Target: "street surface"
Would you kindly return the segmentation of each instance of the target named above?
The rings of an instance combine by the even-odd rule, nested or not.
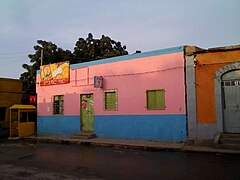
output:
[[[240,155],[207,153],[187,153],[179,152],[153,151],[126,149],[118,148],[98,147],[78,145],[48,144],[40,143],[36,144],[26,143],[12,143],[0,142],[0,179],[73,179],[195,179],[193,180],[202,179],[240,179]]]

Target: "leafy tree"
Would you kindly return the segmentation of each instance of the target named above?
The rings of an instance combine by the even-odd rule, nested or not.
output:
[[[37,41],[38,45],[34,46],[35,53],[33,54],[29,54],[28,56],[30,59],[31,65],[25,64],[21,65],[27,72],[21,73],[20,78],[23,82],[23,89],[24,93],[28,94],[36,91],[36,87],[35,83],[36,79],[36,71],[40,69],[41,61],[41,52],[43,49],[43,63],[42,65],[59,62],[68,60],[73,58],[72,53],[71,51],[67,50],[63,50],[62,48],[58,48],[57,45],[56,45],[51,42],[44,41],[40,40]]]
[[[21,66],[27,71],[20,75],[20,78],[23,82],[23,91],[27,93],[36,92],[35,80],[36,82],[36,71],[40,69],[41,63],[41,51],[43,50],[43,65],[53,63],[65,61],[70,61],[71,64],[86,62],[111,57],[125,55],[129,53],[126,50],[126,46],[122,46],[121,42],[117,42],[111,39],[110,37],[102,35],[101,39],[94,39],[92,34],[89,32],[87,39],[79,38],[75,45],[73,54],[70,50],[64,50],[61,48],[57,47],[57,45],[51,42],[40,40],[37,41],[37,45],[34,46],[35,54],[28,54],[31,64],[32,65],[24,64]]]
[[[79,38],[75,45],[73,55],[73,59],[74,63],[85,62],[101,59],[105,58],[109,58],[111,57],[125,55],[129,53],[126,50],[126,46],[122,46],[120,41],[117,42],[111,39],[110,37],[102,35],[101,39],[94,39],[92,34],[90,33],[89,33],[87,39]]]

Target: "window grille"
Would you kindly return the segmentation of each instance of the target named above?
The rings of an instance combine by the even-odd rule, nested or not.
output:
[[[105,90],[104,93],[104,110],[117,110],[118,108],[118,97],[117,90]]]
[[[55,95],[57,96],[53,96],[53,114],[56,115],[63,115],[64,113],[64,96],[62,95]]]

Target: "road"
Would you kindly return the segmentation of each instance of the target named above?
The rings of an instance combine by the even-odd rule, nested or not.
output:
[[[240,155],[234,155],[207,153],[187,153],[179,152],[153,151],[126,149],[118,148],[98,147],[78,145],[48,144],[40,143],[36,144],[26,143],[4,143],[0,142],[0,179],[196,179],[240,179]]]

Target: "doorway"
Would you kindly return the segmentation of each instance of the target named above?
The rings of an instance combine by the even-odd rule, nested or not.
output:
[[[223,128],[224,132],[229,133],[240,133],[240,70],[234,70],[223,74],[222,78],[222,82],[223,98],[224,98],[223,103]]]
[[[81,104],[81,131],[86,132],[93,132],[94,130],[94,107],[93,94],[84,94],[80,96]]]

